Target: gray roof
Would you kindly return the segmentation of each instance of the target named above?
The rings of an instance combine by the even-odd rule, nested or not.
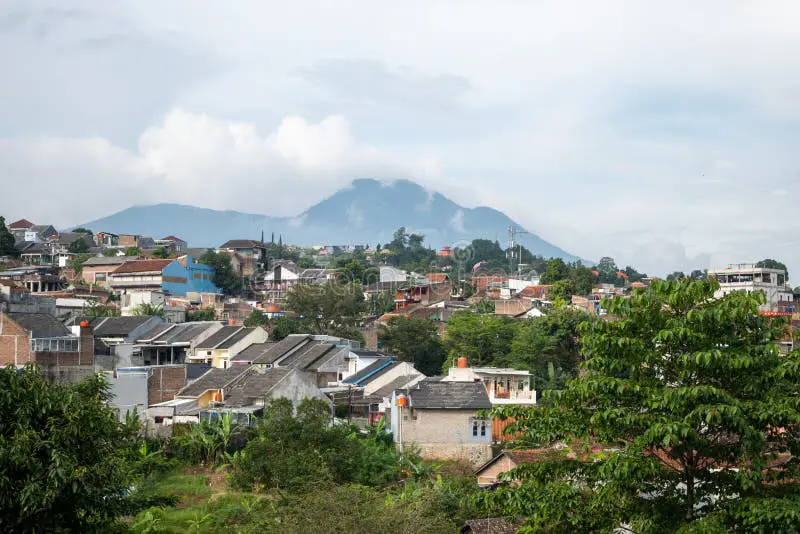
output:
[[[224,393],[224,403],[226,407],[231,407],[246,406],[254,404],[254,402],[267,396],[272,389],[282,380],[295,370],[288,368],[277,368],[263,369],[249,368],[250,371],[238,378],[234,383],[227,387]]]
[[[222,349],[229,349],[235,344],[239,342],[252,333],[256,330],[256,326],[251,328],[243,328],[236,333],[228,339],[215,348]]]
[[[237,361],[252,362],[256,358],[260,356],[276,343],[273,342],[267,342],[263,343],[253,343],[234,357],[232,360]]]
[[[260,356],[253,361],[254,364],[270,364],[274,363],[285,355],[298,347],[301,343],[305,343],[311,337],[304,334],[293,334],[276,343]]]
[[[225,326],[197,345],[197,349],[212,349],[216,347],[229,337],[235,334],[244,327],[239,326]]]
[[[472,410],[491,409],[492,406],[484,384],[480,382],[460,382],[440,381],[436,382],[423,380],[408,390],[408,394],[410,398],[410,406],[415,409],[447,409]]]
[[[366,383],[378,377],[386,372],[392,367],[394,362],[391,358],[385,357],[377,359],[377,360],[361,370],[349,376],[342,381],[344,383],[362,386]]]
[[[212,326],[219,324],[213,321],[205,321],[201,322],[193,322],[177,324],[170,324],[158,325],[153,329],[137,337],[137,343],[170,344],[189,344],[196,338]]]
[[[372,397],[376,397],[381,399],[385,397],[389,399],[392,395],[392,392],[398,389],[404,388],[411,382],[419,379],[420,375],[402,375],[397,377],[387,384],[376,390],[371,394]]]
[[[236,379],[250,368],[248,365],[235,365],[226,369],[213,368],[191,383],[178,392],[177,397],[199,397],[208,390],[221,389]]]
[[[110,257],[101,256],[89,258],[83,265],[86,266],[115,265],[120,265],[128,261],[137,260],[139,257],[121,256],[112,256]]]
[[[160,336],[166,331],[176,326],[175,324],[169,323],[164,323],[158,325],[144,333],[139,336],[136,341],[139,342],[145,341],[154,340]],[[185,324],[191,324],[190,322]]]
[[[96,322],[89,322],[94,329],[94,337],[101,338],[112,338],[126,337],[155,317],[149,316],[126,316],[124,317],[114,317],[102,318]]]
[[[33,338],[65,337],[72,336],[71,331],[54,317],[50,315],[38,313],[8,313],[9,317],[16,322],[26,330],[31,332]]]
[[[330,351],[336,349],[333,343],[318,341],[314,341],[304,346],[281,362],[280,365],[305,370]]]

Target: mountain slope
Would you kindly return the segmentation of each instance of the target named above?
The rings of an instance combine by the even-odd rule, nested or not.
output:
[[[79,225],[97,231],[120,233],[134,233],[158,238],[171,234],[181,237],[193,247],[218,246],[230,238],[259,239],[263,230],[267,240],[273,233],[283,236],[284,242],[303,245],[326,244],[376,244],[390,241],[395,230],[404,225],[409,232],[425,234],[425,244],[435,247],[458,244],[477,238],[498,239],[504,247],[509,226],[516,223],[503,213],[488,207],[464,208],[439,193],[430,192],[410,181],[397,181],[388,185],[372,179],[359,179],[295,217],[291,218],[213,210],[173,204],[132,207],[107,217]],[[521,235],[519,241],[535,254],[575,261],[577,257],[531,233]]]

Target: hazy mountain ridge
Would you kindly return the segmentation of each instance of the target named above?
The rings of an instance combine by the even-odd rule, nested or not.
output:
[[[295,217],[276,217],[232,211],[222,211],[177,204],[160,204],[132,207],[106,217],[78,225],[94,230],[116,233],[134,233],[159,238],[172,233],[187,241],[191,247],[215,247],[230,239],[260,239],[262,231],[268,241],[272,234],[283,235],[283,242],[301,245],[330,244],[376,244],[390,241],[395,230],[402,226],[413,232],[424,234],[426,244],[433,247],[458,244],[477,238],[497,239],[505,248],[509,224],[518,224],[500,211],[487,207],[465,208],[437,192],[431,192],[411,181],[396,181],[388,185],[372,179],[359,179]],[[575,261],[577,257],[531,233],[521,235],[518,240],[535,254]]]

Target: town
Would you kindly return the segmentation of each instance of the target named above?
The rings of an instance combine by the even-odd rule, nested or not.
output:
[[[360,439],[375,439],[391,462],[415,461],[414,470],[444,465],[458,472],[472,509],[460,502],[433,512],[431,533],[461,527],[463,532],[513,532],[529,519],[523,512],[499,505],[513,475],[554,455],[580,466],[618,450],[620,442],[597,433],[581,445],[578,432],[549,428],[526,410],[558,406],[551,392],[571,392],[572,385],[601,371],[602,331],[627,340],[646,325],[634,322],[645,312],[658,315],[672,294],[695,298],[699,310],[708,305],[702,294],[724,305],[743,295],[760,295],[750,319],[732,315],[717,321],[745,322],[744,328],[773,328],[764,320],[783,325],[773,338],[776,357],[791,361],[796,328],[800,327],[800,288],[791,289],[786,267],[774,259],[670,275],[663,281],[605,258],[590,266],[534,255],[523,247],[478,239],[464,247],[427,248],[424,236],[398,228],[390,243],[300,247],[263,233],[256,240],[237,235],[213,248],[195,248],[174,234],[159,238],[84,228],[65,231],[24,219],[8,223],[0,216],[0,364],[21,373],[36,372],[47,383],[68,388],[97,378],[107,385],[107,405],[120,425],[135,422],[135,435],[164,462],[180,448],[200,447],[191,461],[207,467],[224,466],[241,488],[290,487],[293,483],[252,463],[260,450],[242,436],[264,432],[282,405],[297,415],[315,409],[322,429],[352,429]],[[737,353],[757,350],[720,333],[685,351],[702,356],[729,346]],[[134,530],[165,521],[163,508],[155,505],[133,515]],[[672,438],[664,438],[665,446],[647,449],[674,465]],[[383,464],[370,471],[370,477],[404,478]],[[601,390],[589,401],[603,404]],[[629,322],[631,331],[613,330]],[[615,528],[627,520],[611,518]],[[659,350],[639,347],[642,355]]]

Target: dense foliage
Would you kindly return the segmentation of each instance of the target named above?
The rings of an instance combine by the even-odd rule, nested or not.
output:
[[[613,318],[582,325],[582,344],[587,358],[584,374],[567,384],[566,390],[549,393],[549,404],[534,409],[508,408],[499,412],[516,418],[509,431],[523,431],[527,442],[539,446],[573,440],[595,447],[593,456],[579,458],[562,455],[516,469],[511,475],[522,483],[485,495],[484,504],[527,519],[529,527],[537,531],[717,532],[794,530],[800,523],[800,503],[797,492],[800,417],[797,384],[800,379],[800,353],[782,355],[773,341],[784,333],[784,323],[758,314],[758,307],[764,300],[762,293],[733,293],[719,300],[712,299],[717,282],[684,280],[653,283],[649,291],[639,291],[629,299],[616,298],[604,304]]]
[[[118,517],[129,509],[125,496],[134,477],[126,456],[135,443],[135,434],[120,424],[117,415],[107,404],[110,399],[109,384],[98,376],[92,376],[75,385],[51,385],[36,369],[29,367],[19,370],[10,366],[0,370],[0,513],[0,531],[50,532],[60,530],[87,532],[100,531],[112,525]]]
[[[347,338],[359,339],[361,335],[356,328],[364,311],[365,307],[363,294],[359,285],[355,284],[342,285],[335,282],[330,282],[323,284],[296,284],[286,295],[286,307],[291,310],[307,323],[313,333],[335,335]]]
[[[226,293],[234,293],[240,290],[242,286],[242,279],[235,271],[232,266],[230,253],[222,252],[216,252],[212,250],[208,250],[198,259],[199,263],[205,264],[214,268],[214,276],[213,281],[217,288],[221,289]]]
[[[442,368],[446,355],[435,324],[428,318],[395,316],[391,318],[387,325],[380,326],[379,335],[383,351],[396,357],[400,360],[413,363],[418,370],[428,376],[436,375]]]

